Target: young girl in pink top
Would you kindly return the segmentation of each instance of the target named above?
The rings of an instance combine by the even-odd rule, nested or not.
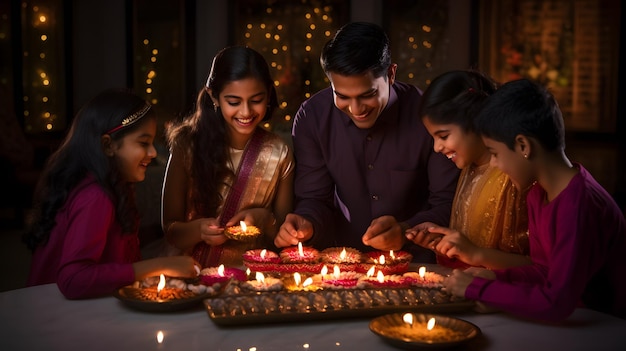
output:
[[[626,220],[613,199],[582,165],[570,162],[564,151],[564,126],[561,112],[553,96],[545,89],[527,80],[519,80],[505,84],[490,97],[477,119],[476,127],[491,154],[491,163],[507,173],[518,188],[523,189],[532,185],[527,197],[529,220],[529,234],[531,265],[492,271],[480,268],[470,268],[465,271],[455,270],[444,282],[445,288],[454,295],[466,297],[516,315],[539,320],[558,321],[566,318],[578,307],[587,307],[626,319],[626,261],[623,256],[626,251]]]
[[[56,283],[63,294],[69,299],[90,297],[112,293],[118,288],[144,278],[162,273],[169,276],[188,277],[197,275],[193,258],[183,256],[162,258],[140,261],[138,234],[139,215],[135,202],[134,183],[144,180],[146,168],[157,154],[153,144],[156,132],[156,117],[149,103],[126,91],[108,90],[95,97],[78,113],[66,138],[58,150],[50,157],[39,184],[36,196],[36,207],[31,227],[24,237],[26,243],[33,252],[33,259],[27,285]]]

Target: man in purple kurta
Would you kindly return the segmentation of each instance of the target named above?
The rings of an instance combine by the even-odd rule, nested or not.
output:
[[[421,94],[417,87],[394,80],[397,65],[391,63],[388,48],[388,39],[380,27],[372,24],[355,22],[342,27],[331,41],[327,43],[322,54],[322,66],[332,84],[302,104],[295,117],[292,133],[296,163],[295,193],[296,208],[283,225],[275,242],[279,247],[296,244],[296,238],[318,248],[337,246],[353,247],[363,251],[397,249],[410,250],[414,255],[414,260],[426,262],[435,260],[432,252],[407,242],[403,231],[425,221],[447,226],[459,171],[445,156],[433,152],[433,140],[425,128],[417,112]]]

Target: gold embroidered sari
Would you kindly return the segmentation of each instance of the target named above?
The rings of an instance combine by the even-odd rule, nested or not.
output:
[[[294,171],[294,165],[293,156],[287,145],[278,135],[267,133],[263,140],[256,160],[247,180],[246,186],[240,197],[237,211],[248,208],[271,208],[277,192],[278,184]],[[204,268],[216,262],[209,262],[209,256],[213,256],[212,261],[216,261],[227,266],[243,266],[242,255],[245,251],[261,245],[261,238],[258,242],[247,243],[233,240],[229,240],[219,247],[219,253],[212,252],[202,258],[203,262],[199,262]],[[238,171],[242,156],[243,150],[230,149],[231,161],[229,166],[234,173]],[[237,177],[229,177],[224,183],[220,190],[223,199],[227,199]],[[187,215],[188,221],[206,216],[196,213],[191,200],[191,192],[187,197],[187,208],[191,209]],[[216,217],[219,221],[223,213],[225,201],[218,207]],[[214,250],[218,247],[210,247],[209,250]]]
[[[473,166],[467,167],[461,171],[453,204],[450,222],[450,227],[465,235],[472,243],[481,247],[497,249],[507,252],[525,255],[529,255],[528,228],[528,220],[526,204],[526,193],[521,193],[515,187],[507,175],[496,167],[487,164],[480,166]],[[450,267],[462,268],[468,266],[461,261],[438,255],[438,263]]]

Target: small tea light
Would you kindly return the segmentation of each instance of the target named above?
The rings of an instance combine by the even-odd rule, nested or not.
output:
[[[294,274],[293,272],[293,284],[289,284],[286,286],[289,291],[313,291],[318,289],[313,285],[313,279],[310,277],[308,277],[302,281],[302,276],[299,272],[295,272]]]
[[[253,239],[260,235],[261,233],[258,227],[251,225],[246,225],[245,221],[240,221],[240,226],[231,226],[226,229],[225,234],[228,238],[236,240],[243,241]]]
[[[284,286],[282,280],[269,276],[266,277],[262,272],[256,272],[255,280],[249,280],[244,283],[244,286],[250,289],[257,291],[275,291],[282,290]]]
[[[376,266],[372,266],[367,272],[364,277],[359,279],[358,285],[363,288],[372,287],[396,288],[403,287],[407,285],[405,280],[402,276],[393,274],[391,275],[387,275],[381,270],[376,270]]]
[[[200,273],[200,278],[203,284],[210,286],[216,283],[224,283],[232,279],[243,281],[247,280],[247,276],[246,272],[240,269],[232,267],[227,268],[222,264],[216,268],[217,267],[211,267],[203,269]]]
[[[403,323],[400,323],[389,328],[389,332],[393,337],[408,340],[418,341],[430,344],[441,342],[449,342],[459,340],[463,337],[463,332],[437,323],[435,317],[429,316],[416,316],[411,313],[406,313],[402,315]]]

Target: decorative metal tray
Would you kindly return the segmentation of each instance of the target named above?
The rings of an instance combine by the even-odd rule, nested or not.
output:
[[[396,312],[451,313],[467,311],[474,307],[474,302],[454,297],[438,288],[414,288],[379,288],[335,290],[262,292],[239,294],[230,294],[226,291],[218,296],[205,299],[204,304],[209,316],[216,324],[224,326],[276,322],[287,322],[362,317],[373,317]]]

